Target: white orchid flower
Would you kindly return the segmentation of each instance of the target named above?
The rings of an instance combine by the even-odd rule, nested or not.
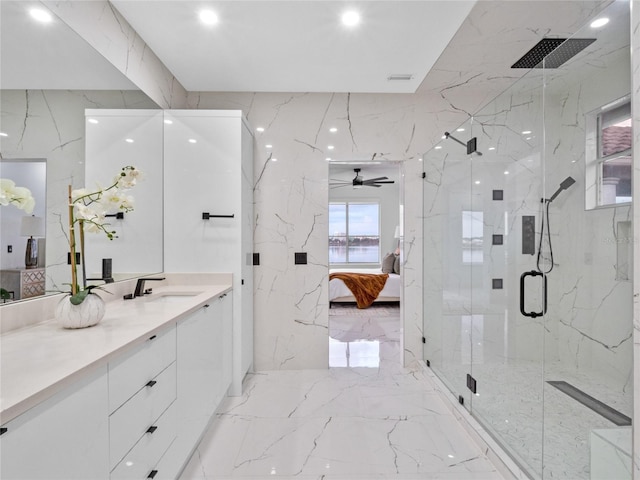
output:
[[[24,187],[17,187],[13,181],[9,179],[0,179],[0,205],[6,206],[7,205],[12,204],[18,208],[25,211],[26,213],[31,214],[35,206],[35,200],[32,195],[30,190]]]

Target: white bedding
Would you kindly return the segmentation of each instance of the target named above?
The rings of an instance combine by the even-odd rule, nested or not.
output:
[[[385,284],[376,301],[400,301],[400,296],[401,277],[399,274],[389,273],[389,276]],[[330,302],[354,302],[355,300],[352,293],[342,280],[338,279],[332,279],[329,283]],[[380,268],[376,269],[330,269],[330,273],[339,272],[366,273],[367,274],[382,274],[382,270]]]

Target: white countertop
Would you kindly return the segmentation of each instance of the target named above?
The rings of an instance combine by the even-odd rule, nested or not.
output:
[[[100,366],[105,365],[110,359],[134,346],[142,343],[150,336],[201,307],[214,298],[231,291],[231,284],[209,285],[169,285],[157,287],[149,282],[146,287],[153,287],[152,294],[130,300],[109,300],[110,294],[101,294],[106,301],[106,314],[99,324],[85,329],[64,329],[52,318],[39,323],[3,334],[0,338],[0,424],[4,424],[68,386],[85,374]],[[173,293],[190,293],[199,292],[183,298],[178,302],[157,301],[159,297]]]

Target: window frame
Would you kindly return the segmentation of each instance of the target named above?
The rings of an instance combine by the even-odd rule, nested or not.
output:
[[[603,197],[604,177],[604,164],[625,156],[630,158],[629,168],[632,174],[633,165],[632,144],[629,148],[607,155],[603,155],[603,143],[602,139],[603,129],[607,127],[603,123],[606,117],[617,110],[623,111],[628,105],[629,113],[622,114],[606,123],[620,122],[627,120],[634,122],[630,108],[631,96],[629,94],[586,114],[585,128],[586,138],[585,163],[585,208],[589,210],[631,205],[632,200],[617,202],[604,203]]]

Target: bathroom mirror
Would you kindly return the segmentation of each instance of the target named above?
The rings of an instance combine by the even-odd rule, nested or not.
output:
[[[49,21],[41,22],[31,16],[30,9],[41,4],[31,2],[2,0],[0,4],[0,157],[2,161],[43,162],[46,167],[46,182],[43,204],[35,207],[45,212],[45,236],[40,242],[40,255],[44,258],[46,279],[45,294],[67,291],[71,276],[68,260],[67,187],[80,188],[85,187],[85,109],[155,109],[159,107],[64,23],[52,15]],[[100,251],[101,256],[111,256],[113,264],[113,278],[120,279],[163,271],[161,248],[147,253],[144,270],[132,272],[118,258],[119,248],[117,239]],[[6,239],[4,229],[0,234],[0,245],[3,253],[0,259],[0,270],[24,269],[26,239],[19,238],[16,246],[16,232]],[[154,233],[153,242],[158,244],[157,231],[162,229],[161,219],[153,229],[146,228],[136,233],[140,238],[129,237],[130,242],[145,243],[151,229]],[[145,200],[142,188],[135,199],[139,206],[153,201],[155,210],[163,208],[156,197]],[[2,206],[0,212],[2,216],[15,206]],[[162,182],[159,176],[148,181]]]

